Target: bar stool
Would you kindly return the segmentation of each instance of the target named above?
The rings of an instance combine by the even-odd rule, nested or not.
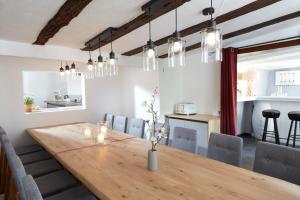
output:
[[[292,111],[288,113],[288,116],[291,121],[289,132],[286,144],[286,146],[289,146],[289,143],[290,139],[293,139],[293,147],[295,147],[296,141],[299,141],[300,139],[300,135],[297,135],[297,123],[300,122],[300,111]],[[293,124],[295,120],[294,133],[294,135],[291,135]]]
[[[265,119],[264,129],[263,132],[262,141],[266,141],[267,134],[270,134],[275,135],[275,140],[276,144],[280,144],[279,133],[278,131],[277,118],[279,118],[280,114],[280,111],[273,109],[267,109],[269,110],[264,110],[263,109],[262,114]],[[274,131],[268,131],[268,122],[269,118],[273,119],[274,125]]]

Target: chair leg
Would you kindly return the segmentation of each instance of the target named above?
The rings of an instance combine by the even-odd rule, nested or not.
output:
[[[4,200],[10,200],[11,187],[12,181],[13,183],[11,173],[9,169],[9,167],[7,167],[6,172],[6,180],[5,189]]]
[[[279,144],[280,145],[279,133],[278,129],[277,120],[275,117],[273,120],[274,121],[275,135],[276,144]]]
[[[296,140],[297,128],[297,123],[298,123],[296,120],[295,125],[294,133],[293,144],[294,149],[295,147]]]
[[[286,145],[287,146],[289,146],[289,143],[292,130],[293,122],[295,121],[291,120],[290,128],[289,131],[287,140]]]
[[[266,118],[265,121],[264,128],[263,132],[262,141],[266,141],[266,137],[268,126],[268,118]]]

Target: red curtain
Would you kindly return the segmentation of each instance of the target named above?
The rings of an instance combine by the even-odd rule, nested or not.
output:
[[[237,135],[237,50],[233,48],[224,48],[222,54],[223,52],[223,58],[221,64],[221,132],[225,134],[233,135]]]

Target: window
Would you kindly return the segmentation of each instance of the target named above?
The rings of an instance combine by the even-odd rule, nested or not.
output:
[[[35,112],[46,112],[66,110],[83,109],[85,108],[85,95],[84,78],[79,74],[76,76],[61,76],[58,72],[50,71],[23,71],[23,83],[24,109],[26,113]]]

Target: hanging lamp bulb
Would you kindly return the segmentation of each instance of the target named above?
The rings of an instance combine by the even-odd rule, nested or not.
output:
[[[91,57],[91,52],[89,47],[89,58],[87,64],[87,69],[90,71],[94,70],[93,69],[93,61]]]
[[[107,73],[111,76],[114,76],[118,74],[118,65],[116,56],[113,50],[112,41],[112,30],[111,32],[111,36],[110,34],[111,40],[111,52],[109,54],[109,58],[107,63],[108,67],[108,69],[109,73]]]
[[[70,73],[70,68],[67,62],[66,61],[65,71],[68,76]]]
[[[144,71],[156,70],[158,67],[157,52],[157,48],[153,41],[152,42],[151,35],[151,9],[149,9],[149,40],[148,40],[146,45],[143,48],[143,67]]]
[[[173,37],[168,39],[168,66],[171,67],[180,66],[184,66],[185,64],[185,47],[186,41],[185,41],[181,38],[180,33],[177,28],[178,28],[177,11],[177,7],[175,10],[175,31],[173,35]]]
[[[62,66],[62,60],[61,62],[61,66],[59,72],[60,72],[60,76],[64,76],[65,75],[64,68]]]
[[[207,63],[210,61],[219,62],[217,61],[222,61],[222,35],[221,30],[216,27],[216,22],[213,18],[212,16],[214,12],[214,8],[212,6],[212,0],[211,1],[211,7],[207,8],[206,8],[202,11],[204,16],[205,15],[210,15],[210,19],[207,28],[201,30],[201,59],[203,63]]]
[[[71,65],[71,73],[74,74],[76,73],[76,67],[74,61]]]

